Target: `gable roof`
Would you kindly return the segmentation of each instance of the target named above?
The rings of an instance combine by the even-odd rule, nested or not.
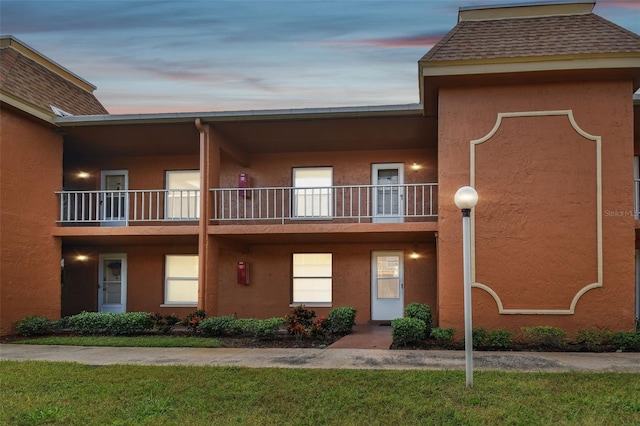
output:
[[[1,38],[0,51],[0,92],[3,96],[3,101],[13,101],[13,103],[24,103],[39,110],[44,111],[53,116],[52,106],[61,111],[75,115],[109,114],[104,107],[93,94],[94,86],[35,51],[11,36]]]
[[[640,36],[625,29],[593,13],[587,14],[532,17],[461,21],[438,43],[422,58],[421,62],[486,60],[504,58],[537,58],[554,56],[583,55],[589,56],[600,55],[623,55],[629,53],[640,53]]]

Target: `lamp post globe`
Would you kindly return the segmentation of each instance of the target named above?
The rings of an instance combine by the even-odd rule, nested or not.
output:
[[[477,204],[478,198],[478,193],[473,187],[469,186],[463,186],[457,190],[454,196],[454,201],[457,207],[462,210],[472,209]]]

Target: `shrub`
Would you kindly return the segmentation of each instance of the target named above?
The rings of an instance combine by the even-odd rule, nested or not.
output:
[[[405,308],[405,316],[407,317],[420,319],[425,322],[426,328],[426,332],[428,336],[431,329],[432,323],[432,319],[431,308],[427,304],[415,303],[409,303]]]
[[[524,343],[535,345],[542,348],[553,349],[564,349],[567,344],[567,336],[565,331],[558,327],[546,326],[537,326],[533,327],[521,327]]]
[[[613,341],[615,345],[618,350],[627,351],[640,351],[640,333],[628,331],[628,332],[623,331],[619,332],[613,333]]]
[[[287,329],[290,335],[294,335],[296,339],[300,339],[311,334],[312,328],[314,327],[314,323],[313,319],[316,315],[315,311],[306,309],[302,304],[292,309],[294,310],[285,316],[285,320],[287,324]]]
[[[181,323],[186,326],[190,331],[194,333],[198,333],[199,329],[200,322],[204,320],[207,316],[205,310],[198,310],[193,313],[187,315],[187,317]]]
[[[211,317],[203,319],[199,324],[198,329],[204,336],[209,337],[216,337],[227,336],[232,334],[232,330],[233,324],[236,320],[233,316],[222,316],[218,317]]]
[[[264,340],[274,339],[277,335],[280,327],[284,322],[284,318],[280,317],[276,317],[257,321],[253,333],[254,337],[259,339]]]
[[[236,336],[253,336],[254,331],[261,320],[249,318],[241,318],[235,320],[231,325],[231,335]]]
[[[486,346],[491,349],[508,349],[512,346],[513,342],[513,333],[506,330],[499,329],[491,331],[487,334],[486,342]]]
[[[608,345],[613,343],[613,333],[607,330],[584,329],[578,331],[575,339],[576,343],[583,344],[588,350],[592,350],[602,345]]]
[[[176,324],[180,323],[180,319],[174,314],[165,315],[165,316],[156,313],[153,318],[154,324],[154,328],[164,334],[169,334],[173,329]]]
[[[337,307],[331,310],[328,315],[328,329],[332,334],[341,335],[347,335],[352,333],[355,321],[357,311],[354,307],[344,307]]]
[[[98,312],[82,312],[68,318],[68,326],[74,333],[93,335],[97,334],[118,335],[131,335],[138,334],[153,328],[154,325],[152,313],[142,312],[114,313]]]
[[[487,336],[487,331],[486,329],[481,327],[482,328],[473,328],[472,331],[472,344],[473,348],[477,348],[481,346],[485,343]]]
[[[409,343],[418,342],[424,340],[426,337],[426,325],[424,321],[416,318],[405,317],[403,318],[397,318],[392,321],[392,336],[394,344],[406,346]]]
[[[16,324],[16,333],[25,336],[45,335],[53,333],[56,327],[56,323],[48,318],[38,315],[34,315],[25,318]]]
[[[455,328],[433,328],[431,331],[430,336],[435,340],[440,343],[451,343],[454,338],[456,330]]]

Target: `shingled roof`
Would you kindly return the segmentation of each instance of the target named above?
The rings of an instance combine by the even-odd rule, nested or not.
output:
[[[606,57],[636,57],[640,50],[640,36],[592,13],[596,0],[566,0],[552,3],[534,3],[505,6],[485,6],[461,8],[459,12],[459,23],[434,46],[420,61],[424,66],[438,66],[453,62],[511,62],[520,60],[531,61],[581,57],[585,58]]]
[[[423,57],[420,61],[454,61],[505,58],[541,57],[572,55],[590,55],[630,53],[640,53],[640,36],[633,33],[597,15],[592,13],[583,15],[552,16],[478,21],[461,21],[438,43]]]
[[[83,115],[108,114],[108,112],[92,93],[94,87],[65,69],[43,57],[34,57],[38,53],[11,37],[11,43],[5,43],[0,50],[0,90],[6,94],[43,110],[51,112],[51,105],[72,115]],[[17,44],[19,48],[13,48]],[[36,59],[40,59],[39,63]]]

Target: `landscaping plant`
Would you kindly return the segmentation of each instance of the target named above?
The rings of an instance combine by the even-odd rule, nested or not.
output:
[[[34,315],[25,318],[16,325],[16,333],[25,336],[32,336],[52,334],[56,328],[56,322],[49,319],[43,316],[38,315]]]
[[[420,319],[408,317],[398,318],[393,320],[391,324],[392,328],[392,335],[393,343],[400,346],[405,346],[410,343],[416,343],[425,340],[427,336],[426,331],[426,325],[424,321]]]
[[[351,334],[355,325],[356,309],[352,307],[336,307],[331,310],[328,315],[328,329],[332,334],[342,336]]]
[[[567,347],[567,333],[561,328],[549,326],[537,326],[533,327],[521,327],[523,343],[539,347],[543,349],[561,350]]]

